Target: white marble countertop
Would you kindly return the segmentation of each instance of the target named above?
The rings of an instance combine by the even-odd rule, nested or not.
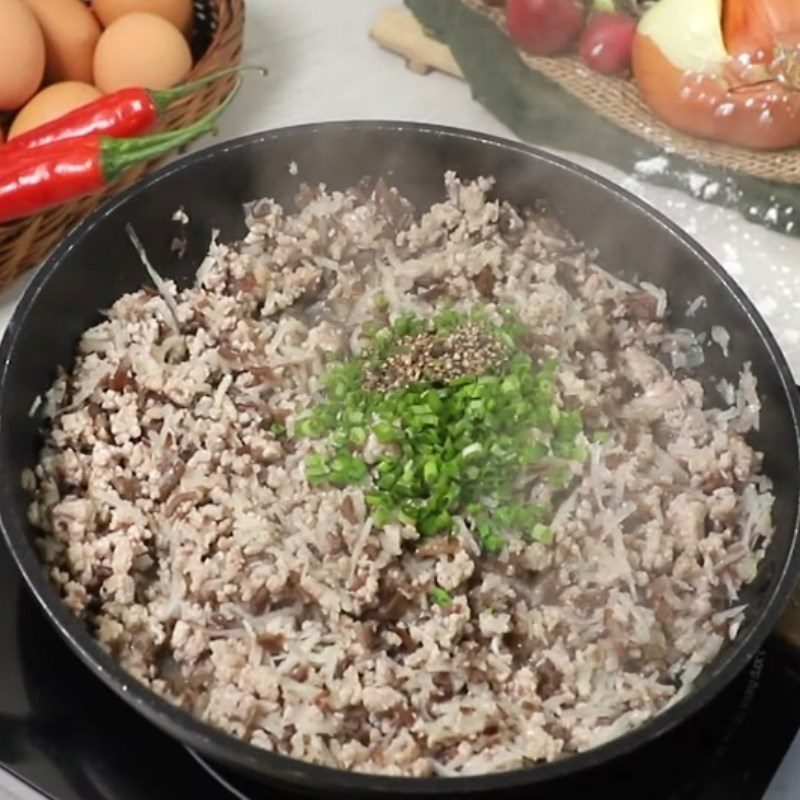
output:
[[[245,61],[269,66],[270,76],[264,80],[251,76],[221,122],[219,137],[226,138],[266,129],[313,121],[374,118],[424,121],[445,124],[510,137],[511,133],[471,98],[467,84],[441,74],[418,75],[406,70],[401,60],[375,46],[366,33],[378,10],[394,0],[248,0]],[[676,191],[639,184],[620,172],[592,159],[563,154],[619,183],[626,185],[681,225],[714,254],[753,299],[783,347],[796,377],[800,380],[800,241],[770,232],[744,221],[738,214],[695,201]],[[792,759],[788,760],[769,799],[797,797],[800,791],[800,739]],[[0,295],[0,332],[5,326],[27,279],[22,278]],[[0,780],[0,796],[17,796],[13,789]]]

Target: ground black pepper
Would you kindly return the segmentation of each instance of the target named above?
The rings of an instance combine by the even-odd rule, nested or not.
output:
[[[365,375],[364,385],[368,390],[391,391],[422,381],[437,385],[444,385],[463,376],[502,372],[506,365],[510,354],[509,348],[489,331],[478,325],[469,323],[444,336],[434,332],[424,332],[399,341],[399,351],[392,354]]]

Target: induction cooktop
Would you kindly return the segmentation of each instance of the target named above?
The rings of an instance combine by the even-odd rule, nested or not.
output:
[[[0,766],[45,796],[54,800],[175,800],[179,798],[217,800],[303,797],[260,786],[205,761],[145,721],[91,674],[66,647],[23,586],[4,543],[0,548]],[[622,800],[760,800],[800,728],[800,651],[774,636],[730,687],[685,725],[646,748],[569,783],[524,793],[529,800],[585,800],[586,796]]]

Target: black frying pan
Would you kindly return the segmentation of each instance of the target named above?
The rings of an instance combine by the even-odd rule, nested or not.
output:
[[[20,302],[0,348],[0,523],[20,570],[51,621],[90,669],[150,721],[210,758],[264,781],[323,795],[419,797],[441,795],[510,794],[563,781],[649,743],[699,710],[744,667],[775,624],[800,573],[798,546],[798,398],[787,365],[767,327],[750,302],[713,259],[670,222],[623,190],[569,163],[523,145],[473,133],[409,123],[359,122],[303,126],[250,136],[201,151],[164,168],[106,204],[66,238],[42,267]],[[451,168],[464,177],[495,175],[497,196],[523,207],[544,198],[578,238],[599,250],[601,264],[621,277],[646,279],[667,289],[671,304],[671,325],[699,329],[722,323],[731,333],[730,357],[726,359],[713,347],[697,376],[710,389],[723,376],[734,383],[744,362],[751,361],[763,401],[761,428],[752,441],[766,456],[765,469],[776,485],[775,536],[755,582],[744,592],[749,612],[739,635],[702,674],[693,693],[634,732],[588,752],[547,765],[495,775],[446,779],[404,779],[370,776],[316,766],[259,750],[201,723],[145,689],[106,655],[50,588],[31,542],[35,534],[25,517],[28,500],[20,485],[21,470],[35,464],[41,440],[37,422],[28,414],[35,397],[51,386],[58,365],[70,367],[77,338],[123,293],[137,290],[147,278],[124,230],[127,223],[133,224],[158,271],[184,285],[190,282],[207,248],[211,228],[219,228],[224,241],[244,234],[242,203],[267,195],[289,206],[301,183],[325,182],[336,189],[350,186],[366,174],[386,176],[421,209],[443,197],[442,174]],[[692,320],[684,317],[687,305],[701,293],[708,303]],[[175,234],[185,234],[189,245],[182,259],[170,249]],[[170,220],[177,207],[183,206],[191,219],[185,229]],[[293,160],[300,168],[294,177],[288,167]]]

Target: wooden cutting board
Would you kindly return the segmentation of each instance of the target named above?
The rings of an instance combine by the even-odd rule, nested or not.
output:
[[[392,7],[381,11],[370,29],[370,35],[379,45],[405,59],[408,68],[421,74],[426,74],[432,70],[443,72],[458,78],[463,78],[463,74],[447,46],[428,36],[411,12],[401,7]],[[795,646],[800,648],[800,587],[798,587],[786,612],[779,623],[778,632]]]

